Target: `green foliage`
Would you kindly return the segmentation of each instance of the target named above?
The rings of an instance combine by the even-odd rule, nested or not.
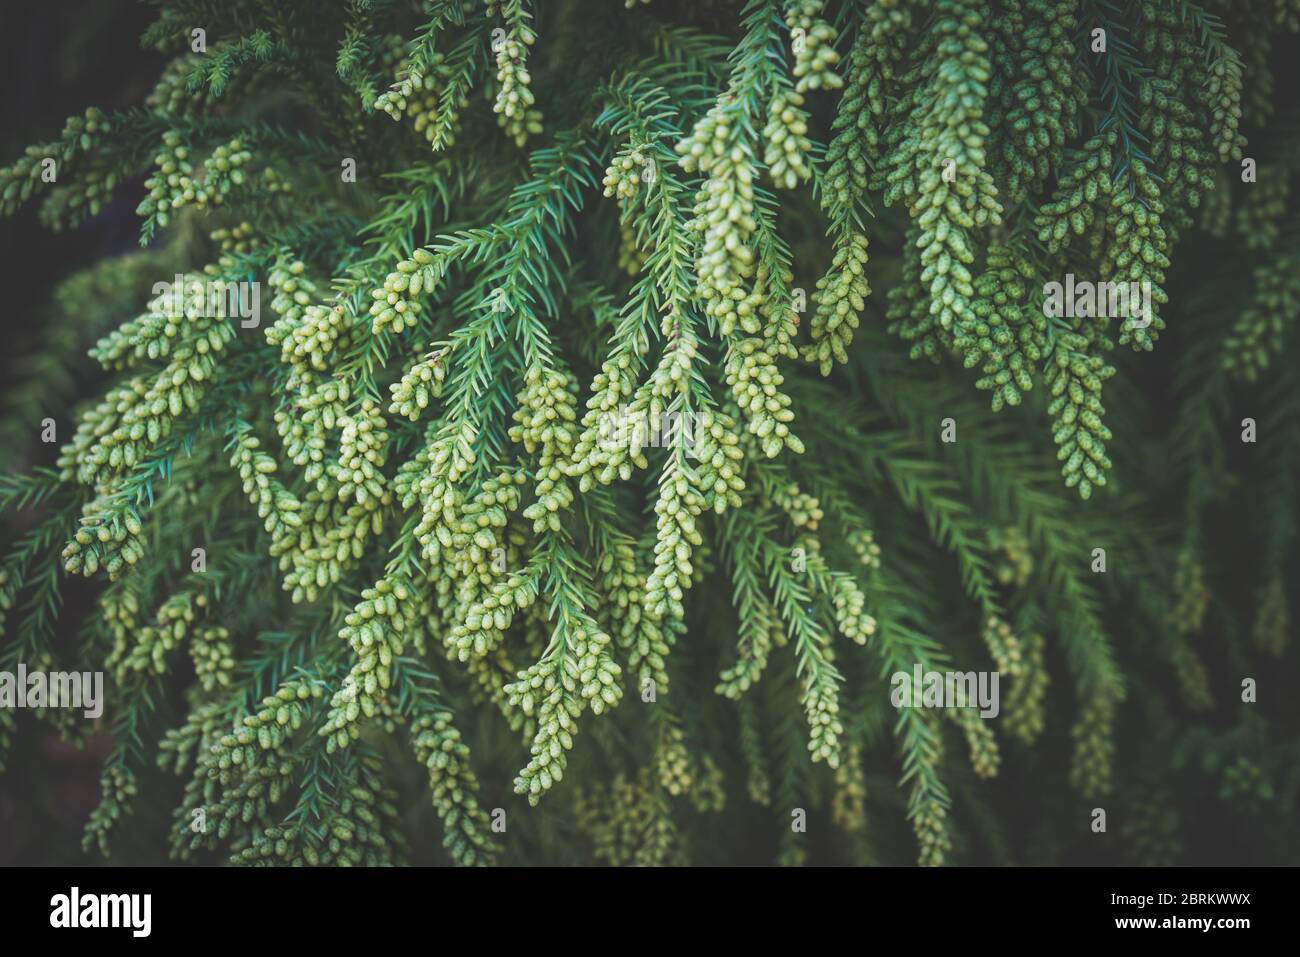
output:
[[[1296,652],[1289,635],[1299,437],[1293,108],[1267,137],[1256,127],[1274,112],[1268,53],[1300,27],[1293,4],[1027,0],[534,4],[528,0],[209,4],[164,0],[144,41],[171,57],[141,109],[71,118],[61,135],[0,170],[0,212],[40,199],[43,219],[59,229],[99,215],[139,181],[142,252],[93,264],[62,282],[35,374],[5,387],[5,448],[34,449],[40,465],[0,479],[9,548],[0,566],[0,664],[107,671],[109,753],[85,845],[107,853],[151,789],[150,763],[185,781],[167,843],[177,859],[254,864],[712,863],[1057,861],[1079,856],[1072,838],[1035,845],[1017,803],[1025,773],[1051,794],[1058,834],[1086,833],[1086,809],[1117,790],[1146,810],[1183,777],[1212,776],[1222,801],[1282,820],[1295,801],[1294,716],[1235,701],[1238,674]],[[890,676],[922,670],[996,670],[1004,683],[1001,718],[890,706]],[[1049,314],[1045,285],[1066,277],[1150,286],[1151,315]],[[1163,863],[1192,852],[1169,817],[1133,812],[1125,825],[1140,858]],[[152,284],[179,274],[188,288],[236,290],[234,311],[188,294],[179,312]],[[80,635],[61,606],[70,574],[92,579]],[[55,416],[62,445],[46,464],[30,427]],[[418,794],[442,836],[440,852],[407,814]],[[64,711],[35,714],[74,740],[86,730]],[[241,322],[249,281],[260,284],[262,324]],[[1258,137],[1260,182],[1235,182]],[[1250,752],[1228,765],[1193,756],[1237,746]],[[1242,445],[1237,421],[1257,419],[1259,442]],[[205,24],[207,50],[189,49],[191,21]],[[0,710],[0,760],[16,718]],[[108,375],[81,378],[85,353]]]

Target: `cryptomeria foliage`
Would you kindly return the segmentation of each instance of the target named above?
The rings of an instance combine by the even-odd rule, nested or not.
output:
[[[1272,72],[1300,24],[1296,1],[938,0],[692,2],[587,0],[158,1],[144,45],[173,56],[139,109],[79,115],[0,173],[3,212],[32,201],[56,230],[137,201],[144,251],[91,264],[62,284],[38,373],[8,385],[7,448],[36,448],[38,421],[56,419],[59,455],[0,484],[12,540],[0,570],[1,668],[105,670],[110,750],[84,844],[107,853],[133,812],[161,806],[155,764],[184,783],[168,842],[176,859],[249,863],[383,863],[430,859],[429,824],[406,814],[431,796],[445,859],[456,863],[785,861],[1050,862],[1081,853],[1164,862],[1180,858],[1176,781],[1212,782],[1216,799],[1293,852],[1300,754],[1271,659],[1294,661],[1288,603],[1295,570],[1300,236],[1288,191],[1300,145],[1295,104]],[[1002,715],[892,708],[888,676],[917,667],[1000,673]],[[1043,288],[1066,277],[1151,285],[1150,316],[1046,315]],[[205,284],[259,283],[263,322],[149,293],[176,273]],[[67,711],[0,712],[0,744],[38,718],[76,741],[92,730]],[[59,615],[68,575],[100,583],[84,622]],[[1124,833],[1081,851],[1093,807],[1111,808]],[[86,355],[111,375],[102,394],[76,394]],[[1260,681],[1259,702],[1241,702],[1242,679]]]

